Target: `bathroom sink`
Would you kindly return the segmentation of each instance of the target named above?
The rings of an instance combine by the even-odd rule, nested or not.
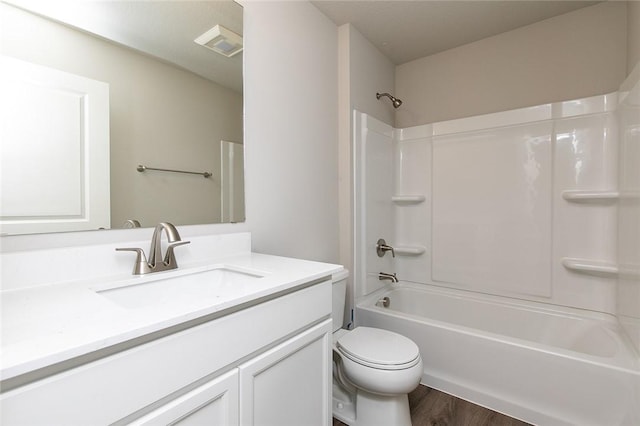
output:
[[[216,299],[226,298],[244,293],[247,288],[263,277],[263,273],[235,268],[221,266],[205,269],[199,269],[192,271],[177,271],[166,275],[162,273],[151,274],[122,281],[95,286],[91,288],[96,293],[125,308],[137,308],[150,306],[171,304],[178,305],[203,300],[209,300],[214,303]]]

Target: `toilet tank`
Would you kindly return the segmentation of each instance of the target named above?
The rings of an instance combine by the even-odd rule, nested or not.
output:
[[[346,297],[346,293],[347,279],[349,275],[349,271],[345,269],[332,275],[332,292],[333,300],[332,309],[333,331],[335,331],[343,327],[344,320],[344,316]]]

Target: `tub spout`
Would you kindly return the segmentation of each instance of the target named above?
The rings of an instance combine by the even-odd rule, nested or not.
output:
[[[388,273],[381,272],[378,274],[379,280],[389,280],[394,283],[396,283],[399,281],[398,280],[395,273],[392,274]]]

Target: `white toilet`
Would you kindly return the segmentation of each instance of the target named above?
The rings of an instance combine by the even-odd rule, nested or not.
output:
[[[423,370],[423,365],[417,345],[411,340],[399,334],[385,330],[367,327],[357,327],[352,330],[340,329],[343,323],[348,272],[346,270],[333,276],[333,361],[333,414],[335,418],[351,426],[373,426],[378,425],[411,426],[407,394],[418,386]]]

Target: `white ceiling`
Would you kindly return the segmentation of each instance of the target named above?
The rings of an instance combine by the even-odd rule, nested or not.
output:
[[[428,0],[400,1],[331,1],[319,0],[311,2],[338,25],[350,23],[395,64],[401,64],[549,18],[598,3],[598,1],[529,1],[519,0],[497,1],[436,1]]]

